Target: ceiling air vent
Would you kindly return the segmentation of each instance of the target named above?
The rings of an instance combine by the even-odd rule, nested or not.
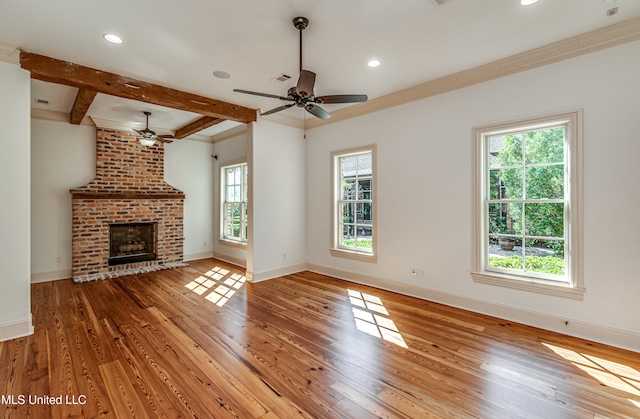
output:
[[[291,76],[283,73],[271,79],[271,81],[285,82],[291,79]]]
[[[439,7],[442,6],[447,3],[451,1],[452,0],[431,0],[435,7]]]
[[[42,104],[47,105],[49,104],[49,101],[45,99],[38,98],[34,98],[34,102],[38,104]]]

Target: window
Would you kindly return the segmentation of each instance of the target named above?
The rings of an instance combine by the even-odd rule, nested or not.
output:
[[[247,237],[247,163],[221,167],[221,188],[222,194],[221,239],[234,242],[246,243]]]
[[[334,175],[334,186],[333,190],[334,198],[333,223],[332,254],[336,256],[347,257],[375,262],[375,190],[374,185],[375,179],[375,147],[371,146],[366,148],[332,153],[332,164]]]
[[[581,184],[581,170],[580,133],[581,111],[476,129],[474,139],[475,159],[475,254],[473,276],[475,281],[581,299],[584,292],[581,274],[580,256]]]

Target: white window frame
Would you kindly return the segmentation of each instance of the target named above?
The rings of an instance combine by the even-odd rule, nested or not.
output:
[[[331,155],[332,186],[331,191],[331,203],[332,207],[331,212],[331,236],[330,253],[334,256],[369,262],[377,263],[377,238],[378,234],[377,221],[376,163],[377,159],[376,154],[376,144],[356,148],[334,151]],[[340,245],[341,227],[342,223],[341,219],[342,207],[341,203],[342,185],[342,177],[340,159],[345,157],[361,155],[362,154],[370,154],[372,163],[371,182],[371,199],[366,201],[371,204],[372,215],[371,216],[372,246],[370,250],[348,247]]]
[[[585,292],[583,273],[582,240],[583,184],[582,129],[582,109],[572,111],[474,128],[473,133],[473,251],[471,276],[475,282],[581,300]],[[507,271],[488,267],[488,212],[489,181],[488,137],[551,127],[563,125],[565,128],[565,265],[565,281],[550,280],[539,275],[514,274]]]
[[[248,194],[247,192],[248,166],[246,162],[239,162],[237,163],[227,164],[220,168],[220,219],[220,234],[219,241],[224,244],[231,245],[236,245],[246,247],[247,239],[245,232],[247,231],[247,219],[245,215],[248,209],[247,204]],[[226,204],[239,203],[241,207],[240,216],[240,237],[226,236]],[[240,201],[227,201],[227,193],[228,187],[227,170],[232,169],[240,166],[242,175],[242,181],[240,185]]]

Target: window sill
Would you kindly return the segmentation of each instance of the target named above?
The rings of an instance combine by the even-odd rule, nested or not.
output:
[[[226,239],[219,238],[218,240],[219,244],[231,247],[246,249],[247,245],[247,243],[246,242],[242,242],[234,241]]]
[[[471,274],[474,281],[480,283],[516,289],[578,300],[582,300],[586,289],[582,288],[574,288],[567,284],[542,281],[520,277],[486,272],[472,272]]]
[[[377,263],[377,255],[357,252],[340,249],[329,249],[332,256],[367,262],[373,263]]]

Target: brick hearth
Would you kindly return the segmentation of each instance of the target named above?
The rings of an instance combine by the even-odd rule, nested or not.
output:
[[[184,193],[164,182],[164,145],[161,141],[148,148],[141,145],[131,132],[97,128],[97,151],[96,178],[86,186],[71,190],[73,221],[72,251],[73,255],[72,271],[73,281],[78,282],[108,278],[130,274],[183,266],[183,213]],[[109,224],[157,222],[157,260],[111,266],[108,265],[109,251]]]

